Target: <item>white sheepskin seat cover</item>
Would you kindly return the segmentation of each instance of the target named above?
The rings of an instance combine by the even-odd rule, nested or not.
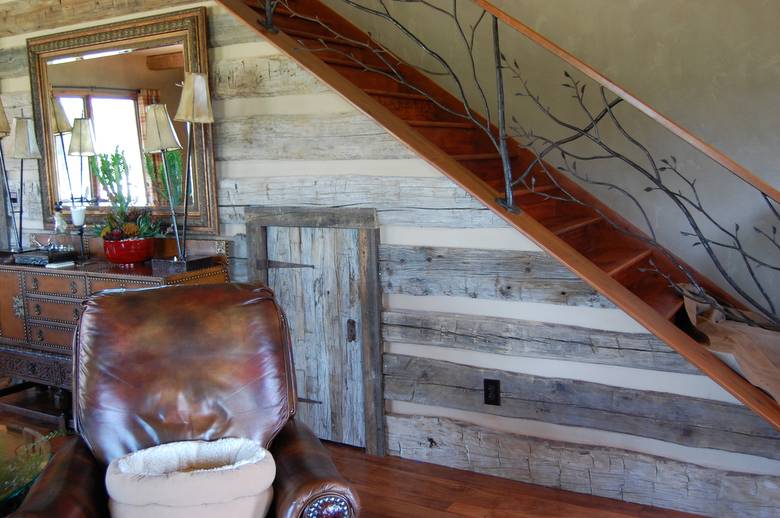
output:
[[[270,453],[255,441],[235,438],[225,438],[215,441],[188,441],[165,444],[138,451],[112,461],[107,469],[106,484],[110,500],[110,510],[113,518],[196,518],[202,517],[259,518],[266,516],[273,496],[272,484],[276,473],[275,463]]]

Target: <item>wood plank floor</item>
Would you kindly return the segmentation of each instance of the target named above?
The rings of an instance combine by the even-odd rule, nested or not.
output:
[[[623,517],[689,517],[693,515],[598,497],[542,487],[435,465],[391,457],[380,458],[368,456],[358,449],[331,443],[326,443],[340,472],[357,488],[363,509],[360,518],[410,518],[467,517],[471,518],[590,517],[618,518]]]
[[[621,518],[630,517],[655,518],[681,518],[693,515],[614,500],[547,488],[430,464],[391,457],[375,457],[367,455],[360,449],[332,443],[325,443],[339,471],[357,488],[363,509],[360,518],[429,518],[452,517],[484,518],[577,517]],[[44,434],[53,430],[56,426],[0,411],[0,426],[13,424],[27,426]],[[63,439],[56,439],[54,449]]]

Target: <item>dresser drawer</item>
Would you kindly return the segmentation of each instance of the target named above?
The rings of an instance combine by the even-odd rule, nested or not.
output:
[[[25,291],[29,294],[34,294],[60,296],[82,299],[86,297],[86,286],[85,279],[80,276],[68,276],[35,272],[26,272],[24,278]]]
[[[80,302],[61,301],[40,299],[29,297],[27,299],[27,314],[30,319],[35,320],[41,320],[69,324],[76,324],[80,318],[82,307]]]
[[[89,280],[89,288],[90,294],[94,294],[103,290],[123,288],[128,289],[145,288],[159,286],[160,282],[148,281],[143,281],[124,279],[111,278],[91,277]]]
[[[72,347],[72,342],[75,331],[75,326],[59,326],[36,323],[30,323],[29,328],[29,338],[30,344],[36,347],[65,352],[70,352]]]

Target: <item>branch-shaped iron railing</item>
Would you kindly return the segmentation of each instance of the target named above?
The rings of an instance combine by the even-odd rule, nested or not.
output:
[[[768,263],[747,250],[739,236],[739,225],[732,231],[725,227],[703,204],[695,181],[688,178],[680,171],[675,156],[657,161],[646,147],[628,131],[614,112],[620,103],[619,99],[608,100],[605,88],[600,88],[602,110],[596,115],[587,107],[585,99],[585,86],[567,73],[565,87],[571,89],[578,105],[590,122],[583,127],[567,122],[553,112],[530,88],[528,81],[524,80],[517,65],[514,61],[509,67],[521,86],[516,95],[530,99],[536,108],[556,124],[573,133],[557,140],[539,136],[519,125],[515,119],[514,133],[527,148],[534,150],[535,158],[513,184],[527,185],[526,177],[534,167],[541,167],[549,179],[560,187],[545,161],[546,156],[556,152],[563,165],[557,168],[586,184],[605,187],[625,195],[640,212],[651,237],[632,232],[612,220],[604,211],[598,210],[600,216],[614,227],[636,239],[640,239],[665,255],[696,289],[692,294],[678,283],[670,284],[681,292],[713,305],[737,320],[755,324],[755,320],[743,313],[727,306],[705,291],[695,280],[695,275],[657,240],[655,231],[646,212],[637,197],[614,183],[593,180],[578,171],[576,161],[594,161],[612,159],[621,161],[651,184],[644,192],[658,192],[666,196],[683,215],[692,231],[681,231],[683,236],[696,238],[695,246],[702,246],[720,275],[742,298],[759,311],[775,326],[780,325],[775,302],[757,275],[756,267],[780,272],[780,265]],[[644,166],[606,141],[597,129],[604,119],[609,120],[623,138],[643,155],[648,165]],[[727,269],[716,249],[723,248],[738,253],[752,284],[760,296],[754,296]],[[602,153],[588,155],[572,151],[565,147],[583,139],[595,145]],[[695,215],[702,217],[732,241],[724,242],[708,237]],[[691,193],[687,194],[668,185],[665,175],[668,171],[685,183]],[[564,194],[555,199],[586,205],[570,192],[563,190]],[[776,244],[776,226],[770,233],[755,226],[755,230]],[[669,280],[672,276],[656,267],[656,271]],[[773,206],[773,215],[779,216]]]
[[[455,84],[456,96],[464,111],[454,110],[439,100],[436,96],[415,84],[403,73],[401,61],[396,58],[384,47],[369,37],[369,42],[358,41],[343,34],[318,17],[308,16],[296,11],[286,0],[275,0],[273,8],[279,3],[294,17],[316,23],[337,40],[368,52],[380,61],[384,68],[370,64],[366,59],[328,44],[324,38],[318,39],[319,48],[308,47],[300,40],[302,47],[311,52],[336,54],[367,72],[378,74],[388,78],[424,97],[449,114],[472,123],[485,134],[496,150],[501,161],[505,182],[504,198],[498,200],[509,210],[515,210],[511,182],[513,177],[511,156],[507,142],[503,72],[503,54],[501,53],[497,19],[493,16],[493,47],[497,80],[496,86],[498,101],[496,110],[499,124],[497,129],[491,125],[491,110],[484,86],[477,73],[477,61],[475,55],[475,35],[485,17],[485,13],[479,16],[469,29],[465,29],[459,15],[457,0],[452,0],[448,10],[425,0],[390,0],[396,3],[419,4],[447,18],[454,26],[461,44],[465,47],[469,62],[470,80],[478,93],[485,117],[474,109],[467,93],[465,80],[448,60],[405,26],[389,9],[386,0],[377,0],[378,8],[368,7],[352,0],[341,0],[344,4],[390,23],[434,61],[441,70],[431,70],[421,65],[406,65],[428,74],[449,77]],[[270,4],[267,0],[263,5],[267,11]]]
[[[749,315],[721,301],[702,287],[693,271],[663,246],[639,197],[627,188],[605,180],[594,179],[579,169],[578,162],[589,163],[616,159],[651,185],[644,190],[665,195],[681,214],[690,228],[680,234],[696,239],[694,245],[704,249],[718,272],[731,288],[766,318],[769,326],[780,326],[776,308],[777,304],[759,277],[758,271],[779,271],[780,266],[760,257],[746,248],[738,225],[731,230],[719,222],[702,201],[695,181],[683,174],[674,157],[657,160],[646,146],[628,131],[615,111],[627,100],[635,106],[640,102],[619,88],[612,88],[619,96],[609,100],[603,77],[588,67],[585,74],[600,82],[600,108],[595,111],[588,107],[585,84],[565,72],[565,87],[572,90],[577,107],[588,118],[585,125],[570,123],[546,106],[523,77],[516,60],[508,61],[501,49],[499,19],[502,13],[481,11],[469,28],[464,25],[456,0],[452,0],[448,8],[425,0],[376,0],[373,8],[353,0],[340,0],[346,5],[387,22],[432,60],[435,68],[403,63],[369,35],[368,41],[360,41],[343,34],[320,18],[296,12],[286,0],[267,0],[264,4],[267,28],[273,29],[273,10],[278,5],[284,6],[290,16],[316,23],[331,36],[317,39],[318,47],[307,46],[302,39],[297,40],[308,51],[339,56],[359,69],[386,77],[428,100],[444,112],[473,124],[485,134],[501,159],[504,184],[504,198],[498,200],[507,210],[520,210],[514,203],[513,192],[520,187],[544,198],[576,204],[593,210],[610,226],[633,239],[641,241],[661,255],[684,280],[660,267],[653,259],[648,260],[652,271],[660,275],[680,293],[720,309],[731,318],[753,324],[758,323]],[[388,7],[388,3],[418,4],[450,21],[468,59],[468,72],[462,76],[445,56],[406,26]],[[583,184],[608,189],[626,198],[639,213],[648,234],[629,229],[598,207],[584,201],[560,183],[553,169],[560,171]],[[504,69],[510,71],[512,80],[519,81],[518,95],[532,100],[534,106],[557,126],[570,133],[562,138],[547,138],[524,127],[512,116],[512,135],[507,134]],[[491,48],[495,66],[495,83],[496,107],[492,108],[483,83],[477,71],[476,32],[489,15],[492,22]],[[405,66],[429,75],[450,77],[461,110],[455,109],[408,77]],[[512,136],[533,153],[534,158],[518,175],[514,175],[508,142]],[[719,249],[740,255],[752,288],[748,288],[730,272],[719,255]],[[604,135],[600,126],[609,121],[625,142],[641,157],[641,161],[620,151]],[[558,47],[539,41],[540,36],[526,27],[523,34],[582,70],[581,62]],[[776,225],[769,231],[756,225],[753,229],[775,249],[780,251]],[[536,189],[538,179],[530,173],[539,168],[555,188],[554,194]],[[726,239],[719,239],[707,235],[697,218],[703,218]],[[760,191],[775,218],[780,221],[775,197]],[[736,173],[728,160],[720,159],[707,148],[705,154],[745,180],[745,175]],[[585,141],[597,147],[599,152],[588,154],[570,148]],[[472,105],[467,84],[469,80],[479,102],[479,111]],[[688,193],[668,184],[670,176],[682,181]],[[552,156],[560,160],[560,166],[553,168],[546,162]],[[340,44],[358,49],[359,53],[339,48]],[[682,135],[682,138],[701,151],[701,146]],[[681,128],[672,125],[671,131],[679,136]],[[660,122],[670,128],[665,119]],[[497,127],[493,127],[494,113]],[[653,116],[640,106],[644,113]]]

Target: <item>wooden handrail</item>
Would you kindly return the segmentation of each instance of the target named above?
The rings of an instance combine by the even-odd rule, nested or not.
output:
[[[563,60],[590,78],[608,89],[661,125],[669,131],[689,144],[776,202],[780,204],[780,191],[718,149],[704,141],[653,108],[646,103],[575,56],[551,41],[527,25],[521,22],[487,0],[471,0],[477,5],[535,43]]]

